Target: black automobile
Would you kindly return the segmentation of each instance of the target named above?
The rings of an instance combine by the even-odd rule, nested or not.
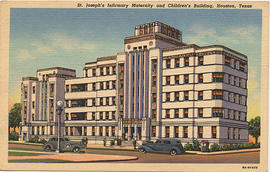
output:
[[[69,138],[64,137],[60,137],[60,148],[62,152],[67,151],[80,152],[85,151],[86,147],[86,142],[82,141],[70,141]],[[43,146],[43,148],[46,150],[56,150],[57,148],[58,142],[58,138],[56,137],[51,137]]]
[[[138,147],[139,151],[145,153],[145,152],[162,153],[169,153],[170,155],[174,155],[184,153],[185,151],[182,145],[180,140],[174,139],[159,139],[155,141],[157,142],[150,141],[144,142]]]

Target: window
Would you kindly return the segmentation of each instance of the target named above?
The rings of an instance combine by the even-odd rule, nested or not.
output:
[[[32,121],[36,120],[35,119],[35,115],[33,113],[32,115]]]
[[[95,106],[96,105],[95,98],[93,98],[92,101],[92,106]]]
[[[92,136],[95,136],[95,126],[92,126]]]
[[[223,82],[224,78],[224,74],[222,73],[213,73],[213,82]]]
[[[124,79],[120,80],[120,88],[123,88],[124,86],[124,80],[122,80]]]
[[[179,67],[180,66],[180,62],[179,58],[175,58],[175,67]]]
[[[92,90],[95,91],[96,89],[96,84],[94,82],[92,85]]]
[[[100,105],[103,105],[103,98],[100,98]]]
[[[103,136],[103,127],[99,127],[99,136]]]
[[[109,89],[109,85],[110,85],[108,80],[107,82],[106,80],[106,89]]]
[[[188,118],[188,108],[184,108],[183,110],[184,116],[184,118]]]
[[[124,102],[124,96],[120,96],[120,104],[123,104]]]
[[[225,56],[225,65],[230,66],[231,62],[231,58],[227,56]]]
[[[113,74],[116,74],[116,67],[114,66],[113,65],[112,70]]]
[[[69,92],[69,85],[66,85],[66,92]]]
[[[72,85],[71,86],[71,92],[77,92],[86,91],[87,89],[87,84],[74,84]]]
[[[199,83],[203,83],[203,74],[199,74],[198,77],[198,81]]]
[[[183,129],[183,138],[188,138],[188,126],[184,126]]]
[[[87,99],[78,99],[74,100],[71,100],[71,107],[86,107],[87,105]]]
[[[152,126],[152,137],[156,137],[156,126]]]
[[[233,76],[229,75],[228,76],[228,84],[231,84],[231,77]]]
[[[86,116],[86,112],[81,112],[83,113],[71,113],[71,120],[86,120],[87,114]]]
[[[166,62],[166,68],[170,68],[171,64],[171,60],[169,59],[167,59]]]
[[[109,118],[109,112],[106,112],[105,117],[107,121]]]
[[[212,117],[223,117],[224,110],[222,109],[224,108],[213,108],[212,111]]]
[[[84,136],[88,135],[87,134],[87,127],[85,125],[84,130]]]
[[[109,105],[109,97],[107,97],[106,100],[106,105]]]
[[[185,57],[184,60],[184,66],[189,66],[189,57]]]
[[[67,113],[65,113],[66,120],[69,120],[69,114]]]
[[[156,110],[154,108],[152,111],[152,118],[156,118]]]
[[[68,127],[65,127],[65,134],[67,137],[68,133]]]
[[[34,127],[32,127],[32,135],[34,135]]]
[[[236,137],[236,130],[237,129],[233,128],[233,139],[236,139],[235,135]]]
[[[86,77],[88,77],[88,70],[86,69],[84,70],[85,76]]]
[[[166,93],[166,101],[170,101],[170,93]]]
[[[33,94],[35,94],[35,86],[33,86],[32,90],[33,88]]]
[[[179,118],[179,109],[175,109],[174,118]]]
[[[166,76],[166,85],[170,85],[170,76]]]
[[[198,115],[199,117],[203,117],[203,108],[199,108],[198,111]]]
[[[115,105],[116,104],[115,97],[112,97],[112,105]]]
[[[216,126],[212,126],[212,138],[216,138]]]
[[[184,100],[189,100],[189,92],[188,91],[184,91]]]
[[[203,91],[199,91],[198,94],[198,100],[203,100]]]
[[[95,114],[95,112],[92,112],[92,120],[95,120],[96,119]]]
[[[204,57],[203,56],[199,56],[198,59],[199,60],[198,63],[199,65],[203,65],[204,59]]]
[[[170,127],[169,126],[165,126],[165,137],[168,138],[169,138],[170,134]]]
[[[238,139],[240,140],[241,139],[240,136],[240,129],[238,129]]]
[[[166,109],[166,118],[170,118],[170,110],[168,109]]]
[[[179,127],[178,126],[174,126],[174,137],[177,138],[179,137]]]
[[[213,90],[212,93],[212,99],[218,99],[223,100],[223,91],[221,90]]]
[[[115,126],[112,126],[111,128],[111,132],[112,136],[115,136]]]
[[[115,116],[116,112],[114,110],[112,113],[112,119],[115,119]]]
[[[100,70],[100,75],[103,76],[104,75],[103,71],[103,67],[101,67]]]
[[[155,86],[157,81],[157,77],[155,76],[153,76],[152,82],[152,86]]]
[[[100,82],[100,90],[103,90],[104,86],[103,88],[103,82]]]
[[[184,83],[189,83],[189,76],[190,75],[186,74],[184,76]]]
[[[202,126],[198,126],[198,138],[203,138],[203,127]]]
[[[110,73],[110,68],[108,67],[106,67],[106,75],[109,75]]]
[[[175,92],[175,101],[179,101],[179,92]]]
[[[108,136],[109,136],[109,127],[107,125],[105,128],[105,135]]]
[[[241,71],[245,71],[246,65],[246,63],[240,62],[240,66],[239,70]]]
[[[112,81],[112,89],[115,89],[116,87],[116,82],[114,81]]]
[[[153,102],[156,102],[157,97],[156,93],[154,93],[152,94]]]
[[[175,78],[175,84],[179,84],[179,75],[176,75]]]
[[[100,112],[100,119],[103,119],[103,112]]]
[[[228,128],[227,133],[227,139],[230,139],[230,128]]]
[[[32,101],[32,107],[34,110],[35,106],[35,101]]]
[[[92,76],[96,76],[96,69],[92,69]]]
[[[50,126],[50,135],[53,135],[53,126]]]

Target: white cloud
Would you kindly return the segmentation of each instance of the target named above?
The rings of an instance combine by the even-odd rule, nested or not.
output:
[[[35,51],[37,51],[39,53],[49,53],[54,52],[53,48],[47,45],[46,45],[43,43],[39,41],[36,41],[32,43],[33,44],[30,44],[36,48]]]
[[[258,32],[258,28],[254,26],[248,26],[246,27],[233,27],[229,29],[228,28],[228,32],[239,36],[251,36],[257,32]]]
[[[47,38],[51,45],[51,48],[56,49],[61,49],[71,51],[77,50],[78,51],[87,51],[94,50],[97,46],[97,44],[82,40],[76,37],[71,36],[63,33],[53,33],[45,36]]]
[[[21,49],[21,51],[20,49],[16,55],[16,58],[22,60],[36,59],[35,58],[35,57],[31,55],[30,51],[26,49]]]

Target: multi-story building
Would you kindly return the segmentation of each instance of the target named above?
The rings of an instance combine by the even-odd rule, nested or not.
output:
[[[158,138],[180,138],[183,143],[192,142],[196,139],[209,141],[211,143],[216,142],[220,144],[248,142],[247,101],[247,56],[224,46],[216,45],[201,47],[197,45],[182,43],[182,34],[179,30],[159,22],[153,22],[135,27],[135,35],[124,39],[124,51],[113,56],[97,58],[97,61],[86,63],[83,69],[83,77],[79,78],[73,77],[65,80],[65,111],[63,115],[65,130],[63,134],[76,140],[86,136],[90,142],[101,140],[105,137],[109,139],[120,138],[129,140],[135,137],[138,140],[154,140]]]

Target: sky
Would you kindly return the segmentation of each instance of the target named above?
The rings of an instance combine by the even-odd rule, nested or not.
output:
[[[261,23],[262,15],[261,10],[240,10],[236,9],[232,10],[184,9],[42,9],[44,8],[35,9],[13,8],[10,12],[10,68],[9,75],[9,108],[15,103],[20,102],[20,85],[22,77],[31,76],[36,76],[37,69],[57,66],[75,69],[78,76],[82,76],[82,71],[83,65],[87,62],[95,61],[99,57],[115,55],[119,52],[124,52],[124,38],[130,36],[134,36],[134,26],[142,24],[157,21],[170,25],[182,31],[183,37],[183,42],[190,44],[196,44],[200,46],[205,46],[213,44],[217,44],[226,46],[242,53],[248,56],[248,120],[256,116],[260,115],[260,92],[261,88],[260,84],[261,68]]]

